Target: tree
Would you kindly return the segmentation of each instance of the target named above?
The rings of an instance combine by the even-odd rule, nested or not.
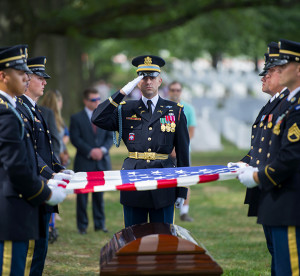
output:
[[[187,55],[190,59],[207,49],[216,58],[225,51],[236,51],[242,43],[238,43],[242,30],[233,25],[235,19],[240,25],[242,21],[237,14],[244,9],[267,7],[278,14],[278,8],[298,7],[298,0],[212,0],[208,1],[200,0],[154,0],[146,2],[135,0],[109,0],[105,1],[91,0],[20,0],[10,1],[6,0],[0,2],[0,36],[2,44],[10,44],[25,43],[29,45],[29,52],[30,56],[46,55],[48,59],[47,69],[52,76],[48,86],[61,90],[65,98],[65,114],[70,114],[80,102],[78,95],[89,82],[83,78],[83,63],[82,54],[93,47],[99,40],[112,39],[124,40],[120,44],[130,45],[128,51],[147,46],[144,42],[160,42],[151,47],[145,47],[156,52],[158,44],[170,47],[174,53],[181,57]],[[169,44],[177,38],[187,37],[185,33],[199,31],[199,37],[189,36],[181,45]],[[254,34],[249,40],[251,45],[258,43]],[[189,23],[198,29],[183,29]],[[224,29],[232,28],[235,32],[223,32]],[[233,21],[227,21],[228,17],[233,16]],[[219,45],[226,47],[221,52]],[[262,24],[271,24],[267,20]],[[250,22],[248,17],[246,23]]]

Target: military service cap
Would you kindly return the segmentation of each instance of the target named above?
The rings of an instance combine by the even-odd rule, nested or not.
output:
[[[40,57],[29,58],[27,62],[27,64],[31,71],[35,74],[46,79],[50,78],[50,77],[45,71],[46,57],[42,56],[38,56]]]
[[[288,40],[282,39],[281,38],[279,42],[278,43],[280,60],[281,59],[286,61],[286,63],[293,61],[300,62],[300,43]]]
[[[28,67],[27,66],[27,56],[28,58],[27,49],[27,45],[16,45],[16,46],[0,48],[0,70],[11,68],[14,69],[24,71],[27,73],[32,73]]]
[[[266,53],[264,55],[265,64],[264,65],[263,71],[259,73],[259,76],[265,76],[267,73],[267,69],[266,69],[269,59],[269,55],[270,54]]]
[[[141,75],[144,76],[156,77],[160,74],[161,70],[160,68],[164,66],[165,65],[165,61],[161,58],[157,56],[150,55],[147,55],[143,56],[139,56],[135,58],[132,60],[132,64],[138,68],[136,71],[139,76]]]

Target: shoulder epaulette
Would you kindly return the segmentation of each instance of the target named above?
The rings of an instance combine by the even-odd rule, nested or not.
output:
[[[126,101],[123,101],[119,104],[122,105],[126,104]]]
[[[22,98],[18,98],[18,102],[21,104],[23,104],[23,99]]]
[[[8,110],[8,106],[7,102],[2,99],[0,99],[0,104],[5,105]]]
[[[180,107],[183,108],[183,105],[179,103],[176,105]]]

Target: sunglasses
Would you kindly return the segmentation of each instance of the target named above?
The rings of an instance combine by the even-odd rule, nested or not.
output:
[[[170,89],[171,92],[181,92],[183,90],[179,89]]]
[[[99,97],[95,98],[92,98],[88,100],[91,102],[95,102],[100,101],[101,98]]]
[[[156,77],[161,73],[157,72],[147,72],[141,71],[137,73],[139,75],[137,76],[152,77]]]

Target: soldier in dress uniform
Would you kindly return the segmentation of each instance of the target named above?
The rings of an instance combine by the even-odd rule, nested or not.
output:
[[[278,43],[272,41],[268,46],[268,53],[265,54],[265,65],[262,72],[258,75],[262,76],[262,91],[270,95],[271,97],[269,101],[262,108],[252,126],[251,143],[251,148],[247,155],[240,161],[245,163],[237,163],[242,166],[245,164],[255,167],[261,167],[266,165],[270,156],[269,151],[271,135],[272,135],[272,128],[279,115],[285,110],[287,102],[285,100],[289,92],[287,88],[279,84],[279,65],[283,62],[279,58],[279,52]],[[256,216],[260,197],[260,189],[257,187],[251,189],[247,188],[244,204],[249,204],[248,215],[249,217]],[[267,243],[268,249],[272,257],[272,265],[271,267],[272,275],[275,275],[274,269],[273,250],[271,234],[268,226],[263,225],[263,227]]]
[[[257,168],[250,166],[239,171],[239,180],[248,188],[258,187],[260,191],[260,195],[257,212],[258,222],[270,230],[274,251],[273,255],[274,267],[274,275],[299,275],[299,257],[298,253],[300,248],[300,185],[300,104],[300,43],[295,42],[282,39],[279,42],[279,57],[280,61],[279,70],[279,84],[288,88],[290,92],[283,105],[280,114],[272,126],[272,135],[270,139],[266,162]]]
[[[178,167],[189,166],[189,137],[187,126],[186,118],[183,111],[183,106],[171,101],[165,100],[158,96],[158,89],[162,82],[160,74],[162,66],[166,63],[161,57],[150,56],[140,56],[133,59],[132,64],[137,67],[137,71],[138,77],[126,85],[119,91],[114,94],[107,100],[100,104],[94,112],[92,118],[92,122],[101,128],[113,131],[118,131],[124,142],[128,150],[128,156],[124,161],[122,168],[127,170],[134,169],[159,168],[176,167],[169,155],[175,146]],[[122,191],[120,201],[123,205],[125,226],[127,227],[135,224],[146,223],[149,215],[150,222],[158,222],[173,223],[174,217],[174,205],[179,208],[182,204],[187,194],[187,188],[170,188],[150,191]],[[126,102],[122,102],[123,98],[127,95],[134,89],[137,84],[142,93],[142,98],[139,100],[134,100]]]
[[[29,58],[26,62],[32,73],[28,87],[25,92],[26,93],[17,99],[17,109],[25,123],[25,126],[34,138],[34,146],[37,153],[38,161],[39,174],[43,177],[47,179],[70,180],[72,171],[65,169],[57,159],[53,151],[51,135],[46,122],[39,108],[36,103],[39,97],[43,95],[43,91],[46,84],[46,79],[51,78],[45,71],[46,58],[44,56]],[[36,243],[31,269],[30,275],[42,275],[48,247],[49,227],[49,222],[51,213],[58,212],[58,206],[52,206],[44,205],[40,207],[43,214],[44,228],[44,234]]]
[[[41,223],[39,213],[39,206],[45,202],[52,205],[59,204],[66,196],[61,187],[58,187],[55,181],[48,182],[49,186],[45,180],[41,180],[38,175],[36,155],[33,146],[32,137],[25,128],[23,120],[16,110],[15,96],[20,96],[24,93],[29,81],[27,73],[31,73],[26,64],[27,50],[27,46],[23,45],[1,48],[0,53],[0,218],[0,275],[28,275],[35,245],[35,239],[39,238],[41,234]]]

